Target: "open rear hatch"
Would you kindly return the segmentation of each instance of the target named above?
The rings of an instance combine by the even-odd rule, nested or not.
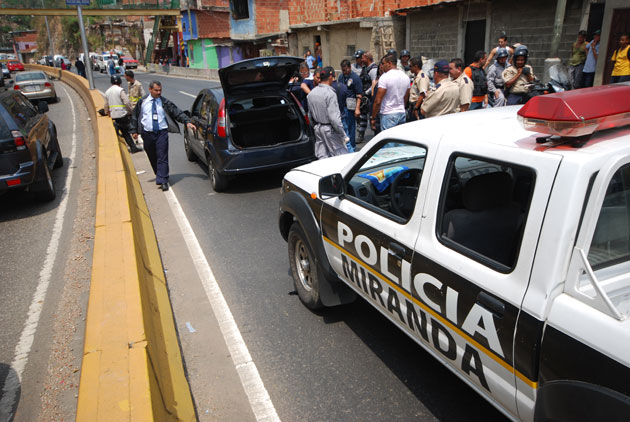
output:
[[[232,141],[239,148],[267,147],[302,140],[305,135],[305,121],[300,108],[287,91],[288,81],[298,69],[303,59],[298,57],[266,57],[242,61],[218,70],[226,100],[226,106]]]

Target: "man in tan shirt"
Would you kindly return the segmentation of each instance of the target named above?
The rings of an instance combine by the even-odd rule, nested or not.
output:
[[[502,75],[505,84],[505,88],[507,93],[507,105],[511,105],[524,104],[529,98],[529,89],[527,85],[535,80],[535,78],[532,67],[526,64],[528,53],[528,48],[522,45],[515,48],[513,59],[513,64],[504,70]]]
[[[465,65],[463,60],[460,58],[453,58],[449,64],[449,73],[451,78],[459,87],[460,92],[459,103],[459,111],[463,112],[468,110],[471,104],[472,100],[474,87],[473,83],[470,79],[464,72]]]
[[[422,70],[422,59],[419,57],[415,57],[410,60],[410,70],[415,76],[414,80],[411,87],[409,101],[410,108],[412,111],[411,116],[411,120],[416,120],[420,118],[420,108],[429,91],[430,85],[429,77]]]
[[[455,113],[459,105],[460,90],[457,84],[449,79],[449,63],[445,61],[438,61],[434,67],[434,80],[436,84],[435,89],[429,93],[422,103],[421,110],[422,114],[426,117],[432,117],[446,114]]]
[[[129,70],[125,70],[125,78],[128,83],[128,94],[129,100],[131,104],[131,109],[135,108],[136,103],[143,97],[146,95],[141,83],[135,79],[134,71]]]

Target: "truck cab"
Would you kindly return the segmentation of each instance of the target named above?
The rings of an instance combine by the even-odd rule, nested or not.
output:
[[[294,169],[284,177],[278,227],[287,241],[291,272],[299,298],[310,308],[340,305],[362,297],[512,420],[627,420],[630,413],[630,171],[630,85],[620,84],[536,97],[521,108],[517,106],[453,114],[397,126],[378,135],[358,153],[322,160]]]

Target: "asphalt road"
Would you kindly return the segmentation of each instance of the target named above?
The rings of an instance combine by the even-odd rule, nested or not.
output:
[[[8,414],[16,412],[15,421],[60,420],[73,416],[76,405],[76,388],[81,360],[84,312],[87,300],[91,243],[93,232],[95,177],[93,172],[95,159],[91,129],[88,125],[86,108],[75,92],[64,84],[55,81],[59,103],[50,104],[49,118],[57,125],[58,137],[64,160],[63,167],[52,171],[57,193],[56,200],[45,203],[38,202],[27,192],[10,192],[0,197],[0,250],[2,254],[0,267],[0,420],[7,420]]]
[[[170,136],[170,182],[212,269],[281,420],[286,421],[395,421],[505,420],[500,413],[365,302],[360,300],[351,305],[312,312],[303,306],[294,291],[288,272],[287,246],[277,230],[277,217],[282,171],[243,176],[233,181],[228,193],[214,194],[207,177],[207,168],[186,160],[181,136]],[[145,86],[153,78],[163,83],[163,94],[181,108],[189,109],[198,90],[217,83],[206,81],[137,73],[137,77]],[[97,89],[105,91],[109,85],[109,76],[94,74]],[[183,357],[198,364],[209,356],[199,355]],[[193,326],[198,328],[202,322],[191,320]],[[179,291],[184,291],[186,286],[178,286]],[[143,188],[156,189],[145,184]],[[161,249],[170,247],[161,243]],[[202,418],[204,409],[198,409]]]

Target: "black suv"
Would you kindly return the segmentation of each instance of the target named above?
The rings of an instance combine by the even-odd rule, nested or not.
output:
[[[51,173],[52,169],[63,166],[63,159],[57,137],[56,127],[44,113],[48,111],[48,105],[43,101],[38,104],[37,108],[25,97],[18,91],[0,92],[0,195],[12,189],[26,189],[34,194],[37,199],[44,201],[54,200],[56,193],[54,183]]]

